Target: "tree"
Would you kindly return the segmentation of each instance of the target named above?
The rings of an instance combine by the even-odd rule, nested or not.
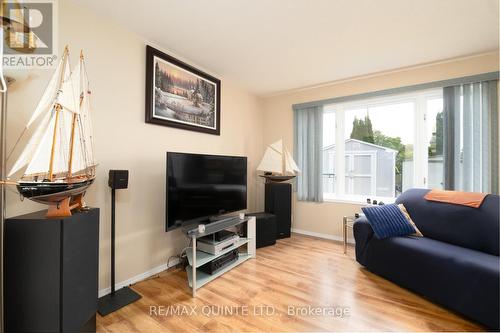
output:
[[[396,150],[398,152],[396,156],[396,174],[401,174],[403,170],[402,169],[404,160],[409,159],[411,156],[407,156],[406,147],[401,141],[401,137],[390,137],[385,135],[379,131],[374,131],[374,144],[388,148]]]
[[[159,64],[157,62],[155,65],[155,71],[156,75],[155,80],[155,87],[161,88],[161,78],[163,73],[161,72],[159,68]]]
[[[444,131],[443,124],[444,120],[443,117],[443,113],[442,111],[436,114],[435,122],[436,126],[431,138],[428,148],[428,156],[442,156],[443,154],[444,143],[443,140],[443,129]]]
[[[350,137],[351,139],[355,139],[370,143],[374,143],[374,135],[371,121],[368,114],[367,114],[364,119],[359,119],[355,116],[353,123],[353,128]]]
[[[443,150],[444,146],[443,135],[444,126],[443,125],[444,121],[443,116],[444,116],[442,111],[436,114],[436,155],[443,155]]]

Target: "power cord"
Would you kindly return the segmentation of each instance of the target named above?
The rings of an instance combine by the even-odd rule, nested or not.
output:
[[[171,267],[173,267],[177,266],[181,268],[184,268],[188,266],[187,253],[186,255],[187,250],[191,248],[192,244],[192,240],[190,240],[189,245],[184,248],[181,251],[178,255],[174,255],[170,256],[167,260],[167,269],[171,268],[170,263],[172,259],[177,259],[178,263],[174,266]]]

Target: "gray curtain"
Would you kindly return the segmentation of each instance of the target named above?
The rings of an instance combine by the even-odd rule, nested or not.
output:
[[[498,160],[499,156],[498,109],[498,95],[497,80],[446,87],[443,89],[444,101],[443,147],[444,155],[444,171],[445,189],[452,189],[477,192],[493,193],[498,194],[499,190],[499,169]]]
[[[300,170],[297,179],[297,192],[298,200],[304,201],[323,202],[322,173],[322,154],[323,106],[313,106],[313,107],[294,109],[294,156]]]

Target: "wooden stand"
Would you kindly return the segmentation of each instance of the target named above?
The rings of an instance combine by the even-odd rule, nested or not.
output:
[[[68,197],[57,203],[51,204],[48,209],[46,216],[48,218],[67,217],[72,216],[71,211],[75,209],[82,209],[85,205],[83,199],[83,194],[80,194],[72,198]]]

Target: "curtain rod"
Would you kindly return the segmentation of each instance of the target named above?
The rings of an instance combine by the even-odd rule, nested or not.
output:
[[[328,104],[332,104],[367,99],[384,96],[406,93],[414,91],[421,90],[464,84],[472,83],[476,82],[494,80],[498,80],[500,75],[499,71],[463,77],[437,81],[388,89],[352,95],[325,99],[303,103],[293,104],[292,106],[293,110],[297,110],[307,108],[327,105]]]

